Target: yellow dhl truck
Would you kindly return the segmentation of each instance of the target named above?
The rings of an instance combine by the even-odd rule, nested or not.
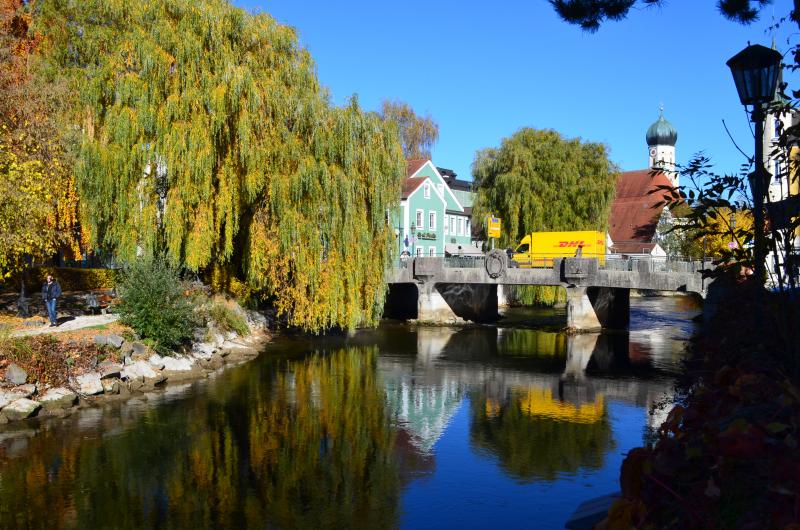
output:
[[[600,265],[605,264],[606,252],[606,237],[603,232],[591,231],[573,231],[569,232],[535,232],[525,236],[514,251],[512,257],[513,262],[520,268],[547,267],[552,267],[554,258],[575,257],[598,258]]]

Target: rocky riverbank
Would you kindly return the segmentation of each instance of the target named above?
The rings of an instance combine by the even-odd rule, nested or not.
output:
[[[233,331],[219,331],[211,324],[196,329],[192,343],[182,352],[167,356],[158,355],[146,343],[126,340],[122,335],[98,333],[91,340],[106,353],[101,361],[98,356],[88,369],[76,370],[65,385],[52,386],[29,380],[29,375],[23,368],[13,363],[6,367],[4,381],[0,383],[0,424],[44,416],[65,417],[77,408],[104,399],[122,399],[151,391],[167,383],[204,378],[228,365],[238,364],[256,357],[269,338],[266,318],[258,312],[248,311],[245,316],[249,333],[243,337]]]

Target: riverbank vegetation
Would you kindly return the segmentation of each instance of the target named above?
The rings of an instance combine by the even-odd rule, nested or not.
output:
[[[163,252],[174,266],[196,273],[224,291],[234,290],[272,305],[295,326],[309,331],[370,325],[379,319],[385,293],[383,274],[390,259],[392,233],[385,221],[386,212],[397,200],[405,166],[397,121],[361,109],[355,96],[343,107],[334,106],[318,79],[312,57],[298,44],[296,32],[265,14],[249,14],[223,0],[121,2],[114,0],[89,0],[85,2],[3,0],[3,51],[32,74],[29,81],[53,87],[42,115],[55,124],[46,135],[55,145],[47,150],[34,143],[34,154],[11,148],[6,140],[0,141],[0,183],[25,189],[5,190],[20,203],[2,205],[0,228],[10,234],[1,238],[0,274],[6,274],[77,241],[87,250],[101,249],[124,263]],[[25,234],[41,224],[73,235],[71,240],[53,235],[35,246]],[[7,138],[27,132],[32,124],[9,111],[3,121],[19,125]],[[40,191],[47,205],[28,216],[14,216],[24,202],[30,212]],[[25,175],[41,175],[35,183],[12,178],[23,167]],[[64,190],[52,186],[55,168],[63,174]],[[5,103],[9,81],[0,87]],[[30,85],[22,93],[38,94]],[[50,159],[35,158],[46,151]]]

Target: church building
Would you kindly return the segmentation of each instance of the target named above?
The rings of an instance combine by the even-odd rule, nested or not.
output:
[[[675,164],[675,147],[678,135],[674,126],[664,118],[662,107],[658,120],[649,127],[646,133],[649,164],[648,168],[620,173],[616,185],[616,194],[612,205],[608,231],[611,242],[610,249],[612,253],[628,256],[666,257],[666,251],[658,244],[659,236],[657,228],[663,215],[670,216],[669,211],[657,204],[662,201],[663,192],[649,193],[660,186],[679,187],[679,176]]]

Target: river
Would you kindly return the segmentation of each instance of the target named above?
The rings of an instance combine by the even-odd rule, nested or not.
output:
[[[649,408],[670,394],[673,376],[700,308],[688,298],[632,298],[630,333],[566,335],[557,331],[565,315],[559,310],[512,310],[498,326],[417,328],[390,322],[350,337],[280,337],[256,360],[190,384],[170,385],[161,391],[129,400],[83,409],[64,419],[32,420],[0,429],[0,528],[500,528],[560,528],[581,501],[616,491],[620,465],[626,451],[642,443],[648,428],[664,417],[664,410],[651,417]]]

